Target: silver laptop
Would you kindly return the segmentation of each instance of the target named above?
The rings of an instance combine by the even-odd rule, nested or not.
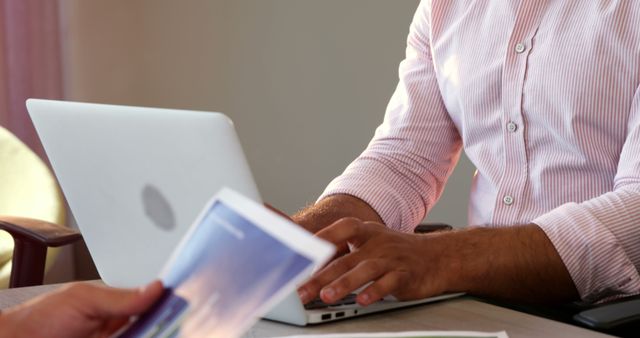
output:
[[[73,214],[101,277],[109,286],[132,287],[145,284],[156,278],[175,247],[211,196],[223,186],[229,187],[257,201],[261,199],[231,120],[220,113],[28,99],[27,108]],[[331,306],[315,302],[307,310],[294,292],[270,312],[265,318],[298,325],[323,322],[448,298],[452,295],[410,302],[382,301],[365,308],[357,306],[352,298]]]

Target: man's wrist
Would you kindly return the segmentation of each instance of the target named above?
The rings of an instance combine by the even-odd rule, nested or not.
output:
[[[447,231],[418,235],[422,243],[420,245],[423,257],[435,257],[436,259],[428,264],[435,268],[435,274],[439,277],[437,278],[427,275],[424,278],[441,281],[442,285],[440,286],[442,293],[467,292],[471,292],[471,286],[469,282],[481,273],[473,268],[473,264],[470,263],[464,244],[468,229],[457,230]]]
[[[354,217],[364,221],[372,221],[382,223],[382,220],[375,210],[365,202],[354,196],[342,194],[328,196],[308,207],[305,208],[291,217],[293,221],[300,225],[309,231],[315,233],[340,219],[347,217]]]
[[[532,302],[554,302],[576,300],[578,296],[570,276],[554,248],[540,228],[533,225],[501,227],[497,228],[477,227],[442,233],[437,248],[442,251],[443,278],[448,286],[446,292],[466,292],[474,295]],[[546,285],[554,285],[554,288],[540,287]]]
[[[448,276],[448,281],[451,286],[450,292],[456,292],[477,293],[480,282],[491,278],[491,266],[500,263],[496,261],[495,253],[492,248],[494,244],[489,233],[493,230],[489,228],[471,227],[447,233],[443,236],[450,251],[447,262],[452,267]]]
[[[515,251],[519,249],[516,240],[519,235],[514,227],[497,228],[483,227],[468,227],[468,228],[442,233],[439,239],[443,257],[442,264],[444,279],[447,284],[447,292],[463,292],[483,296],[493,296],[493,286],[505,283],[505,279],[511,279],[511,275],[517,274],[519,269]]]

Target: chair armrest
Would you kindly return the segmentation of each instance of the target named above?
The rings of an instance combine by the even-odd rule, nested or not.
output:
[[[598,329],[610,329],[636,321],[640,321],[640,299],[636,298],[635,299],[622,301],[611,304],[601,306],[581,312],[574,316],[575,320],[590,327]]]
[[[427,233],[439,231],[446,231],[454,229],[450,225],[442,223],[426,223],[428,224],[423,224],[419,225],[414,229],[414,233],[418,234],[422,234]]]
[[[82,238],[81,234],[78,232],[63,226],[40,220],[19,217],[7,216],[0,216],[0,230],[5,230],[12,236],[15,244],[13,252],[11,277],[9,287],[11,288],[28,286],[41,285],[43,281],[46,257],[48,247],[57,247],[70,244]]]
[[[0,230],[6,230],[15,240],[17,239],[40,243],[48,247],[57,247],[66,245],[76,241],[82,237],[79,232],[73,230],[67,227],[45,221],[27,218],[8,216],[0,216]]]

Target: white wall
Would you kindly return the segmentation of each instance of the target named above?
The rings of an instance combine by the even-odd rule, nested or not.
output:
[[[64,0],[67,79],[67,97],[73,100],[219,111],[225,112],[234,119],[264,199],[290,213],[314,200],[328,182],[363,150],[383,116],[384,109],[397,81],[397,67],[403,56],[408,27],[418,0],[197,0],[112,0],[106,1]],[[430,219],[460,225],[466,224],[467,193],[472,168],[465,158],[451,180],[453,184]]]

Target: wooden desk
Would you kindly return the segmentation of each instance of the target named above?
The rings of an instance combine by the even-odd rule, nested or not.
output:
[[[276,337],[281,335],[332,333],[397,331],[434,330],[506,331],[510,337],[607,337],[606,335],[565,324],[545,319],[465,298],[460,298],[421,306],[332,323],[302,328],[264,320],[259,321],[244,337],[249,338]],[[44,286],[5,290],[0,290],[0,309],[4,309],[60,287],[60,285],[48,285]]]

